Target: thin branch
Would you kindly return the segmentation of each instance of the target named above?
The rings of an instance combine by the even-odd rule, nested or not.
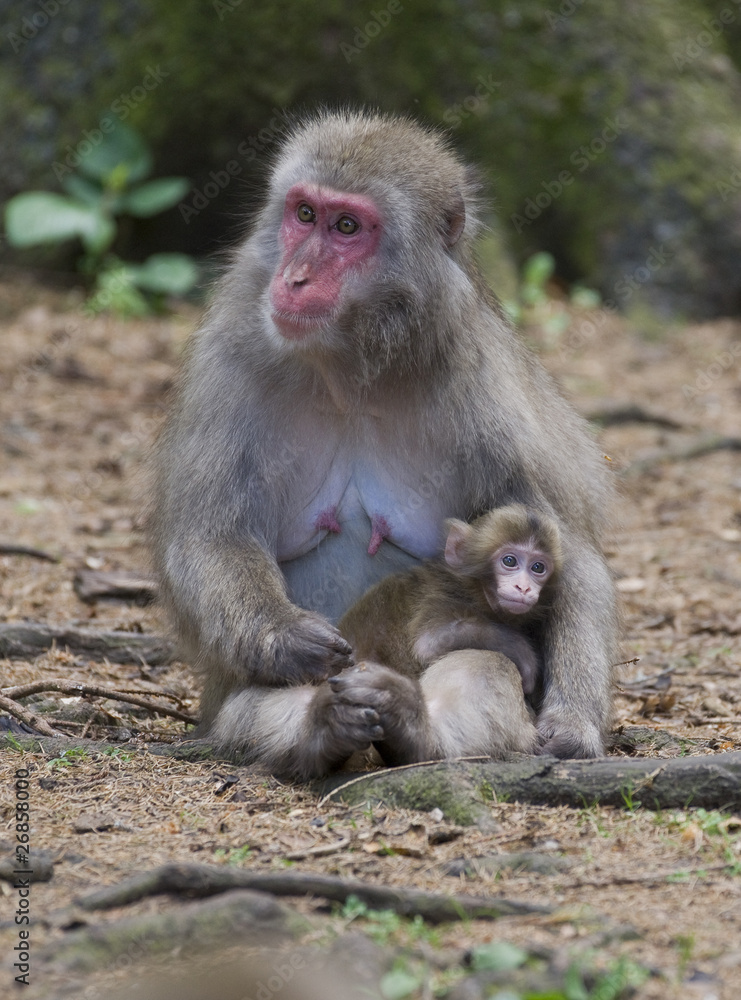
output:
[[[60,562],[59,558],[45,551],[32,547],[10,543],[4,543],[0,542],[0,555],[20,555],[56,563]]]
[[[25,724],[35,731],[43,735],[53,737],[62,737],[65,735],[55,730],[42,718],[12,699],[0,694],[0,708],[19,721]]]
[[[722,863],[695,869],[676,870],[629,875],[618,875],[605,879],[577,879],[571,882],[563,881],[559,883],[561,888],[579,888],[586,887],[603,888],[615,885],[642,884],[649,884],[661,885],[673,878],[683,878],[701,876],[712,873],[734,873],[734,863]]]
[[[678,462],[702,456],[720,450],[728,450],[737,451],[741,450],[741,438],[720,435],[716,433],[710,433],[695,439],[688,444],[680,445],[672,448],[662,449],[632,463],[623,470],[623,475],[635,475],[643,473],[665,462]]]
[[[73,586],[79,598],[91,604],[100,599],[115,599],[147,604],[156,599],[158,590],[157,582],[154,578],[135,572],[124,571],[108,572],[89,570],[80,570],[75,574]]]
[[[685,425],[673,419],[661,414],[655,414],[636,404],[627,403],[608,405],[601,409],[586,414],[586,419],[591,422],[599,424],[603,427],[633,423],[652,424],[667,429],[680,429]]]
[[[43,692],[55,692],[75,696],[85,695],[106,698],[136,705],[145,709],[189,723],[196,723],[200,720],[189,714],[157,703],[137,692],[125,692],[96,685],[52,679],[38,681],[12,688],[2,689],[2,694],[7,698],[21,698]],[[44,735],[53,735],[51,732]]]
[[[127,905],[157,894],[170,893],[192,897],[204,897],[240,888],[260,891],[279,896],[313,896],[343,903],[351,896],[356,897],[375,910],[392,910],[401,915],[412,917],[418,915],[432,923],[470,919],[494,919],[504,916],[552,913],[552,907],[499,898],[436,894],[311,874],[295,873],[256,873],[243,869],[233,869],[217,866],[178,864],[171,863],[133,877],[113,886],[105,887],[77,900],[78,905],[87,910],[103,910]]]

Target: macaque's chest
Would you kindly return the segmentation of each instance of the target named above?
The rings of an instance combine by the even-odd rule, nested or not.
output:
[[[447,514],[440,486],[444,477],[442,473],[421,475],[393,455],[385,463],[370,457],[351,457],[341,453],[321,456],[310,467],[302,466],[302,473],[294,482],[289,493],[288,516],[282,526],[278,541],[278,559],[282,562],[297,558],[316,548],[333,536],[339,537],[351,526],[356,544],[361,545],[372,559],[385,543],[394,545],[418,560],[438,553],[442,538],[442,521]],[[366,537],[361,539],[364,528]]]
[[[405,459],[403,441],[384,451],[374,442],[355,441],[350,443],[332,435],[313,435],[313,446],[297,454],[286,506],[287,515],[279,531],[277,555],[293,601],[336,619],[374,583],[393,572],[405,569],[440,552],[443,539],[443,519],[451,513],[452,462],[430,461],[429,467],[421,460]]]

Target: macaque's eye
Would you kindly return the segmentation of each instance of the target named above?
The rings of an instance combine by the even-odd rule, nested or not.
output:
[[[508,554],[502,557],[501,561],[504,566],[508,568],[516,568],[518,564],[517,558],[513,554]]]
[[[297,210],[297,217],[300,222],[305,223],[312,223],[316,221],[316,215],[313,209],[308,204],[301,204]]]
[[[335,227],[342,235],[352,235],[360,228],[359,224],[352,218],[346,216],[339,219]]]
[[[542,562],[539,561],[532,564],[531,569],[532,572],[537,575],[543,575],[546,571],[546,565]]]

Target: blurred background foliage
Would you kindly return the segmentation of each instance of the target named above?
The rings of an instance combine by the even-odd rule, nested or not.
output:
[[[557,281],[597,288],[606,303],[627,311],[695,318],[738,313],[741,304],[741,0],[426,0],[369,0],[368,4],[335,0],[106,0],[88,5],[59,0],[0,0],[0,126],[4,140],[0,166],[0,200],[31,189],[57,191],[108,117],[134,125],[154,151],[154,176],[188,176],[192,187],[179,205],[154,218],[122,220],[114,249],[128,260],[175,249],[204,258],[231,245],[243,231],[287,117],[323,105],[367,105],[413,115],[448,129],[457,148],[480,166],[492,199],[487,259],[507,272],[541,250],[553,254]],[[6,266],[70,267],[73,249],[10,250],[5,244],[1,256]]]

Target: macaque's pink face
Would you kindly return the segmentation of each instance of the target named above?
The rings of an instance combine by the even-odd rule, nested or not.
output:
[[[494,577],[493,581],[485,585],[486,598],[493,609],[500,608],[514,615],[528,613],[537,603],[543,586],[553,572],[553,563],[551,558],[545,553],[526,545],[511,545],[500,548],[493,556],[491,561]]]
[[[287,193],[280,236],[282,248],[281,261],[270,286],[270,300],[272,319],[282,336],[291,340],[299,340],[336,318],[343,301],[343,291],[353,277],[375,263],[382,228],[379,213],[373,200],[365,196],[338,192],[328,188],[307,184],[296,184]]]

